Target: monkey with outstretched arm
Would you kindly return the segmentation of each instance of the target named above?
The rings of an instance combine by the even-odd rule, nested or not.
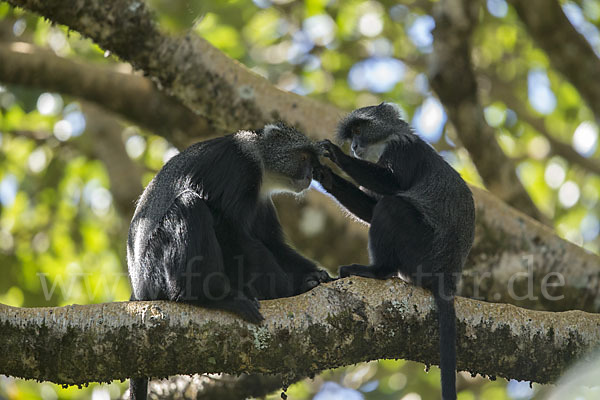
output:
[[[340,278],[353,275],[381,279],[399,275],[409,281],[432,291],[438,311],[440,331],[440,364],[442,379],[442,396],[444,400],[456,399],[455,375],[456,365],[456,319],[454,307],[454,296],[459,276],[474,239],[475,210],[471,191],[460,176],[432,147],[417,136],[403,119],[397,106],[388,102],[354,110],[338,126],[338,139],[351,141],[352,157],[344,153],[340,148],[329,141],[321,142],[325,155],[355,181],[357,186],[334,173],[326,166],[315,167],[313,176],[341,205],[358,218],[369,224],[369,250],[371,265],[349,265],[340,267]]]
[[[271,195],[278,192],[301,193],[310,186],[314,165],[318,165],[318,148],[304,134],[279,122],[255,131],[244,131],[195,144],[169,160],[148,185],[139,200],[130,226],[127,249],[128,269],[133,291],[131,300],[170,300],[230,311],[253,323],[262,321],[258,300],[294,296],[332,279],[313,262],[294,251],[285,241]],[[145,399],[147,395],[147,378],[131,379],[131,399]]]

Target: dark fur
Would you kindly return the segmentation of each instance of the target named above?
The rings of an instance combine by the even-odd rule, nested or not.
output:
[[[408,124],[400,119],[398,111],[388,103],[356,110],[340,123],[338,134],[339,139],[353,141],[352,149],[359,153],[371,145],[390,139],[376,164],[349,156],[329,141],[322,142],[326,155],[354,180],[361,188],[336,175],[327,166],[315,170],[315,179],[346,208],[354,215],[370,224],[369,237],[371,266],[357,265],[340,267],[340,277],[352,275],[383,279],[399,274],[412,282],[432,291],[438,309],[440,329],[440,366],[442,373],[442,399],[455,399],[456,339],[454,296],[460,273],[473,241],[475,216],[471,191],[457,172],[430,146],[413,133]]]
[[[276,212],[269,195],[260,194],[266,167],[303,182],[310,181],[317,151],[306,137],[292,129],[280,124],[257,132],[244,132],[248,140],[239,141],[239,133],[195,144],[171,159],[157,174],[142,194],[130,227],[128,243],[128,267],[133,289],[132,300],[171,300],[231,311],[255,324],[263,320],[257,300],[291,296],[304,292],[331,278],[311,261],[303,257],[286,244]],[[131,379],[131,399],[146,399],[147,378]],[[299,151],[310,155],[310,159],[302,160],[298,157]],[[266,153],[268,159],[260,158]]]

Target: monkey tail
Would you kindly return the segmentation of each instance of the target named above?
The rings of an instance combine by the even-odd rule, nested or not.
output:
[[[148,378],[131,378],[130,381],[130,400],[146,400],[147,398],[148,382]]]
[[[448,297],[439,292],[434,292],[435,302],[438,310],[439,320],[440,344],[440,362],[441,378],[442,400],[456,400],[457,397],[456,392],[456,317],[454,305],[454,296]]]

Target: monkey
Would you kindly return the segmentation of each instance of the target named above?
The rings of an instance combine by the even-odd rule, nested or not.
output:
[[[131,300],[169,300],[233,312],[249,322],[257,324],[263,320],[258,300],[292,296],[308,291],[320,283],[330,281],[330,275],[286,244],[282,230],[271,196],[276,193],[285,192],[297,195],[304,192],[311,184],[314,164],[318,162],[318,146],[297,130],[279,122],[254,131],[243,131],[194,144],[169,160],[150,182],[139,199],[130,226],[127,245],[128,270],[132,288]],[[146,399],[148,379],[130,379],[131,399]]]
[[[439,319],[440,341],[440,362],[443,400],[456,399],[455,375],[456,365],[456,319],[454,305],[454,296],[462,268],[474,240],[475,210],[471,191],[459,174],[427,143],[414,133],[409,124],[403,121],[398,105],[383,102],[379,105],[360,108],[353,111],[338,124],[337,136],[340,141],[350,141],[353,157],[346,154],[328,139],[319,143],[324,150],[324,156],[328,158],[357,183],[360,187],[335,174],[329,167],[321,165],[315,168],[314,177],[326,191],[355,217],[369,224],[369,266],[354,264],[340,267],[340,277],[356,276],[383,279],[399,275],[406,280],[431,291],[434,297]]]

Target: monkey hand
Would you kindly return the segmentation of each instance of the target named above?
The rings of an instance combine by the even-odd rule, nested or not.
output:
[[[318,146],[322,149],[324,153],[323,155],[328,158],[333,162],[337,164],[338,162],[338,155],[340,154],[341,150],[341,149],[330,141],[331,140],[326,139],[317,143]]]
[[[330,191],[333,185],[333,171],[329,167],[318,164],[320,165],[313,167],[313,179],[320,183],[325,190]]]
[[[329,282],[333,280],[326,271],[321,269],[316,270],[311,272],[304,277],[301,287],[301,293],[308,291],[317,286],[321,283]]]

